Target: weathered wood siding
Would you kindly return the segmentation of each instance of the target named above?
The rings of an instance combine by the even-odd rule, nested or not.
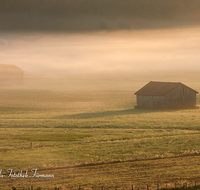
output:
[[[137,95],[137,105],[138,107],[151,108],[162,108],[162,109],[175,107],[188,106],[195,106],[196,104],[196,92],[185,86],[181,84],[180,84],[173,90],[166,95],[164,96],[149,96]]]
[[[137,105],[138,107],[151,108],[164,108],[164,106],[165,96],[147,96],[137,95]]]
[[[185,86],[181,84],[177,86],[177,88],[172,91],[165,96],[165,106],[166,108],[170,107],[185,106],[195,106],[196,104],[196,92]]]

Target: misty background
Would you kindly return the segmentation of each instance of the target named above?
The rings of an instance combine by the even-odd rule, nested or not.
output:
[[[142,78],[143,75],[148,75],[159,76],[154,79],[159,79],[164,75],[169,76],[173,76],[178,73],[182,76],[196,76],[200,69],[200,59],[199,55],[200,41],[200,0],[194,0],[122,0],[27,0],[11,0],[7,1],[0,1],[0,63],[15,65],[24,70],[26,74],[36,73],[41,74],[61,75],[70,77],[74,76],[79,77],[83,76],[94,78],[100,75],[104,78],[114,77],[116,79],[130,79],[134,76]]]

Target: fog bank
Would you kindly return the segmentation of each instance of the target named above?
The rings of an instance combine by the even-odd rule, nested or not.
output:
[[[98,32],[77,34],[53,33],[49,34],[39,33],[20,33],[16,34],[10,33],[0,33],[0,63],[15,65],[19,67],[25,71],[25,73],[52,74],[62,74],[66,75],[81,74],[114,74],[139,73],[161,71],[196,71],[200,70],[200,59],[199,55],[200,43],[200,28],[181,28],[179,29],[151,30],[129,31],[107,32]]]

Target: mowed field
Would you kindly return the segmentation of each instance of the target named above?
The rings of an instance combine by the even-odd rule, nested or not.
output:
[[[73,80],[62,78],[32,78],[25,76],[24,85],[20,86],[1,87],[0,94],[1,99],[0,104],[0,167],[4,174],[6,169],[14,169],[14,171],[38,169],[40,174],[55,174],[55,179],[0,179],[0,185],[8,188],[14,185],[23,186],[36,186],[52,188],[56,186],[64,186],[74,188],[80,185],[98,186],[105,185],[124,185],[128,188],[132,184],[141,188],[148,184],[164,183],[176,181],[181,183],[186,180],[190,181],[199,180],[200,163],[199,159],[200,149],[200,108],[200,96],[197,94],[197,108],[180,110],[158,110],[134,109],[136,102],[135,92],[146,84],[149,80]],[[200,80],[187,80],[183,83],[200,92]]]

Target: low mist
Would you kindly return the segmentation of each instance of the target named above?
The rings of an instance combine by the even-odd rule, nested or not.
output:
[[[114,74],[139,73],[161,71],[195,71],[200,70],[200,59],[199,55],[200,41],[200,28],[183,28],[179,29],[159,30],[124,31],[112,32],[103,32],[76,34],[71,34],[53,33],[49,34],[39,33],[18,33],[20,34],[4,33],[0,34],[0,64],[9,64],[18,66],[26,72],[24,73],[51,74],[61,74],[65,75],[76,74]]]

